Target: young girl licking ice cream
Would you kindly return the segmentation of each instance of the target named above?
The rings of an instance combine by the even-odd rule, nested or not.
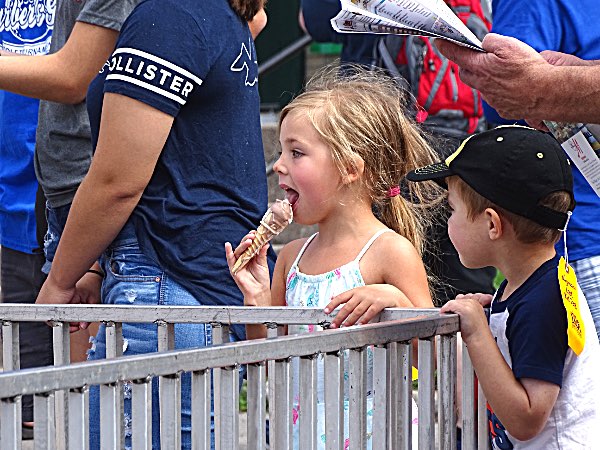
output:
[[[420,256],[426,213],[417,205],[424,205],[433,198],[434,188],[413,183],[405,189],[398,184],[408,171],[435,160],[435,155],[415,126],[404,114],[405,102],[403,93],[392,80],[382,75],[356,68],[349,77],[326,72],[310,82],[306,90],[283,109],[280,118],[281,154],[274,167],[287,200],[292,204],[294,221],[301,224],[317,224],[318,232],[308,238],[298,239],[286,245],[278,256],[271,287],[266,257],[267,245],[246,265],[233,275],[247,306],[289,306],[322,307],[327,314],[343,304],[332,321],[331,328],[367,323],[386,307],[433,307],[426,272]],[[317,409],[319,414],[317,427],[319,448],[325,448],[325,425],[322,359],[318,365]],[[256,234],[252,230],[234,251],[230,243],[225,244],[228,265],[232,270],[237,260],[252,243]],[[296,382],[293,417],[296,438],[301,408]],[[266,337],[266,330],[263,325],[247,326],[248,338]],[[367,421],[369,449],[371,440],[372,399],[369,395]],[[319,327],[289,326],[289,333],[309,332]],[[368,392],[372,384],[372,354],[368,354]],[[348,409],[346,404],[345,436],[348,436]],[[346,440],[346,448],[353,445]]]

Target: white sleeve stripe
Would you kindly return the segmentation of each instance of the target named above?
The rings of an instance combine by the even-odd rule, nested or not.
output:
[[[190,72],[168,61],[156,56],[140,50],[132,48],[118,48],[112,53],[115,55],[122,53],[128,53],[142,57],[153,61],[167,67],[184,75],[195,81],[199,85],[201,85],[203,81],[198,77]]]
[[[182,105],[185,105],[186,101],[176,95],[173,94],[153,85],[129,76],[116,74],[111,74],[106,77],[106,80],[119,80],[131,83],[138,86],[159,94],[177,102]]]

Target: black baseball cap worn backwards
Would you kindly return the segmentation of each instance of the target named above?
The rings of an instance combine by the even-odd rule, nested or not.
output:
[[[445,178],[455,175],[459,177],[480,195],[508,211],[527,218],[545,227],[556,229],[564,229],[569,215],[538,204],[548,194],[559,191],[567,191],[573,200],[573,182],[570,164],[564,151],[556,140],[550,135],[531,128],[517,125],[496,127],[497,128],[471,136],[461,143],[458,149],[443,162],[416,169],[406,175],[409,181],[419,181],[434,180],[446,189]]]

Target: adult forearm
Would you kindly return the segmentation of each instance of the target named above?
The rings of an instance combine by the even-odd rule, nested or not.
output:
[[[144,189],[133,191],[127,191],[121,188],[117,183],[101,180],[91,171],[80,186],[74,199],[64,231],[49,275],[57,285],[65,288],[73,286],[108,246],[120,231],[138,202]]]
[[[600,66],[595,60],[593,65],[581,66],[554,66],[546,77],[551,76],[551,80],[547,84],[551,84],[551,89],[544,93],[542,89],[538,89],[540,101],[536,114],[532,116],[546,120],[552,120],[566,122],[600,123]]]

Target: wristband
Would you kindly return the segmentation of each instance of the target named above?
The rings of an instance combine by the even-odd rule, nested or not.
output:
[[[102,271],[93,269],[89,269],[85,272],[90,273],[92,273],[97,275],[102,278],[105,278],[105,273]]]

